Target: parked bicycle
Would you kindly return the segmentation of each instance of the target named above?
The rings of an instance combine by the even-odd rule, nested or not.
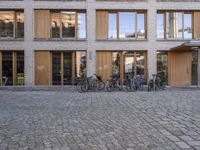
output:
[[[120,77],[118,76],[111,76],[109,80],[107,81],[106,86],[107,91],[110,92],[115,91],[113,90],[117,89],[121,91],[123,90],[123,84],[120,80]]]
[[[93,92],[103,90],[105,86],[105,84],[102,79],[101,76],[99,76],[95,74],[89,77],[84,77],[81,81],[80,79],[76,86],[77,91],[81,93],[91,91],[95,91]]]
[[[133,91],[139,90],[143,90],[143,85],[144,87],[145,82],[144,78],[140,75],[138,75],[134,77],[130,76],[127,76],[125,83],[126,83],[126,90],[130,92]]]
[[[2,86],[6,86],[7,82],[8,82],[8,77],[7,76],[3,76],[2,79]]]
[[[159,72],[156,74],[152,74],[153,78],[154,79],[150,79],[148,83],[148,91],[152,91],[153,89],[153,91],[160,90],[162,89],[163,91],[166,87],[166,78],[164,72]]]

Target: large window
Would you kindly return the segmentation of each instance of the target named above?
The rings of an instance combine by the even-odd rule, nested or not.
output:
[[[109,17],[108,15],[109,19],[108,24],[109,25],[108,30],[109,30],[108,33],[108,38],[111,39],[116,39],[117,37],[117,13],[109,13]]]
[[[157,72],[164,72],[164,74],[166,78],[166,83],[168,83],[168,52],[162,51],[157,51]]]
[[[133,12],[119,12],[119,38],[135,38],[135,13]]]
[[[145,12],[114,12],[110,11],[112,12],[108,12],[108,39],[146,39],[146,31],[145,16]]]
[[[9,11],[0,11],[0,38],[23,38],[24,36],[24,14],[23,12]]]
[[[54,38],[75,38],[82,39],[86,38],[86,16],[85,12],[66,11],[65,11],[61,11],[63,12],[51,12],[51,37]]]
[[[157,15],[157,38],[160,39],[192,39],[193,35],[192,34],[192,13],[188,12],[184,12],[180,11],[181,12],[169,11],[166,11],[162,12],[158,12]]]

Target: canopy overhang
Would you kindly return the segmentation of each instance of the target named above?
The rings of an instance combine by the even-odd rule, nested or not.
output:
[[[179,52],[186,51],[191,51],[198,50],[199,49],[200,51],[200,41],[190,41],[186,42],[182,44],[177,46],[170,49],[170,51],[178,51],[176,52],[181,51]]]

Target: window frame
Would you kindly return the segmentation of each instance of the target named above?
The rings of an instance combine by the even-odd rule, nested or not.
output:
[[[82,10],[50,10],[50,31],[51,29],[50,39],[56,39],[71,40],[83,40],[87,39],[87,16],[86,11]],[[63,32],[62,28],[63,30],[62,19],[62,12],[74,12],[75,14],[75,36],[73,37],[63,37]],[[59,13],[59,17],[60,29],[59,29],[60,31],[59,38],[56,37],[52,37],[53,33],[52,35],[52,14],[54,13]],[[78,35],[78,14],[80,13],[85,13],[85,31],[86,33],[85,36],[86,34],[85,38],[79,38]]]
[[[2,14],[5,13],[11,13],[13,16],[13,30],[12,28],[13,32],[13,36],[11,37],[0,37],[0,40],[13,39],[24,39],[24,35],[23,37],[18,37],[17,34],[18,29],[17,26],[18,28],[17,23],[17,13],[23,13],[24,16],[24,11],[20,9],[18,10],[1,10],[0,13],[2,12]]]
[[[157,10],[157,14],[155,15],[161,14],[165,15],[164,16],[163,22],[164,26],[163,25],[164,29],[164,34],[163,38],[158,38],[157,35],[158,31],[157,27],[158,21],[156,16],[156,39],[159,40],[189,40],[194,39],[194,22],[193,24],[194,20],[194,12],[189,10],[177,10],[179,11],[171,10]],[[170,13],[168,12],[178,13],[182,13],[182,38],[168,38],[167,35],[167,13]],[[184,30],[185,32],[184,26],[185,22],[184,21],[184,15],[187,14],[191,14],[191,18],[192,36],[191,38],[185,38],[184,35]]]
[[[110,41],[115,40],[147,40],[147,10],[116,10],[118,11],[112,10],[108,10],[108,18],[107,31],[108,29],[107,34],[108,32],[107,36],[107,40],[112,40]],[[135,37],[131,38],[120,38],[119,36],[120,22],[120,18],[119,13],[122,12],[133,12],[134,14],[134,23]],[[116,31],[117,35],[116,38],[109,38],[109,14],[113,14],[111,13],[116,13],[116,22],[117,26],[116,27]],[[143,12],[144,16],[144,26],[145,34],[144,38],[138,38],[138,34],[137,32],[138,28],[137,24],[138,26],[138,14],[142,14]]]

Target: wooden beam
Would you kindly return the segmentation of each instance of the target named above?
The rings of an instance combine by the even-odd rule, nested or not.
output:
[[[12,60],[13,74],[13,85],[17,85],[17,54],[18,53],[14,52],[12,54]]]

